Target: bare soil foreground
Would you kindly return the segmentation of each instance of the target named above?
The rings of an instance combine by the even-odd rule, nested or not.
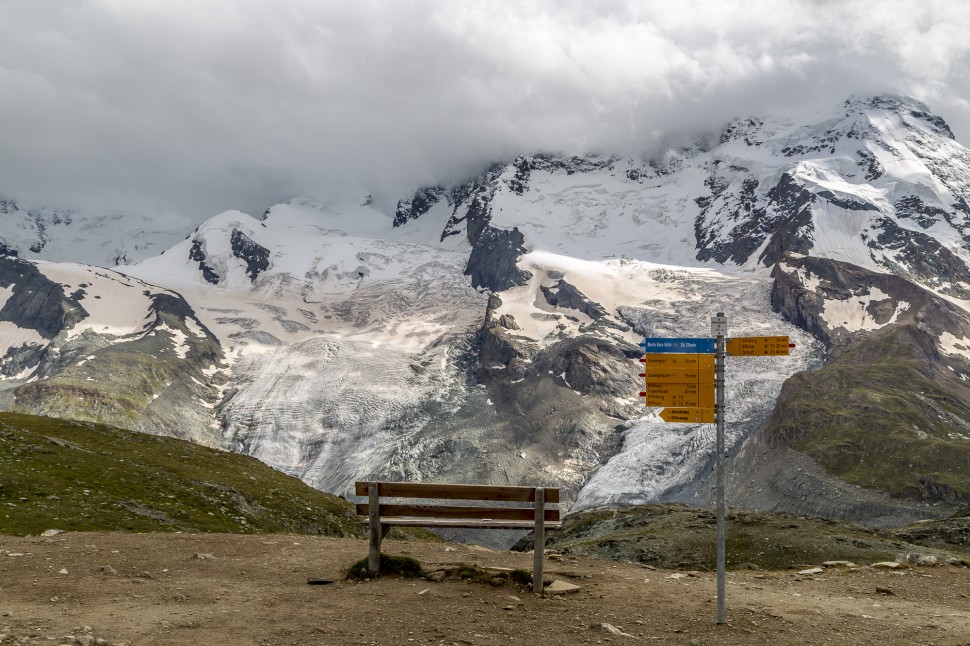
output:
[[[650,644],[871,644],[970,645],[970,569],[951,566],[915,568],[900,571],[828,569],[820,573],[741,571],[728,574],[728,624],[715,625],[715,583],[713,574],[655,570],[632,564],[569,556],[547,560],[548,577],[580,585],[579,592],[542,598],[509,581],[499,586],[480,581],[383,578],[354,584],[342,579],[349,565],[366,555],[365,540],[283,535],[261,535],[69,533],[47,538],[0,537],[0,644],[262,645],[267,644]],[[385,541],[386,553],[416,557],[428,571],[455,562],[503,568],[531,568],[531,555],[440,543]],[[308,578],[336,579],[328,585],[308,585]]]

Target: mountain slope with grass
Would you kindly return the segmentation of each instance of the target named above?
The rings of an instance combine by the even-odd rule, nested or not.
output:
[[[105,426],[10,413],[0,413],[0,534],[35,535],[50,529],[78,531],[171,531],[253,533],[276,532],[354,537],[361,534],[354,508],[346,501],[312,488],[249,457],[213,449],[178,439],[133,432]]]
[[[789,320],[809,331],[827,345],[827,362],[815,371],[796,374],[783,385],[775,406],[764,426],[747,440],[734,461],[731,489],[738,504],[756,508],[852,519],[883,527],[947,513],[970,503],[970,369],[965,353],[970,345],[970,317],[960,303],[917,286],[903,277],[876,273],[845,263],[817,258],[789,256],[775,267],[772,303]],[[839,479],[825,484],[825,475]]]

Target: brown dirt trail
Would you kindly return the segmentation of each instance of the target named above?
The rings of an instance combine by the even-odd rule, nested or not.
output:
[[[890,572],[863,568],[856,571],[828,570],[819,575],[749,571],[728,573],[728,624],[714,624],[714,575],[665,571],[583,557],[547,560],[547,576],[580,585],[579,593],[541,598],[512,583],[496,586],[481,582],[390,579],[353,583],[341,580],[349,565],[366,555],[365,540],[283,535],[228,535],[69,533],[47,538],[0,537],[0,644],[262,645],[313,644],[702,644],[873,644],[970,645],[970,569],[947,566]],[[471,562],[485,567],[531,568],[531,555],[436,543],[385,541],[386,553],[413,556],[426,566]],[[309,577],[338,579],[330,585],[307,585]]]

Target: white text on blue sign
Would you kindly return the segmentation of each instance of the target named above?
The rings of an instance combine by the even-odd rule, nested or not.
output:
[[[714,353],[716,350],[716,340],[713,338],[646,338],[640,345],[646,353]]]

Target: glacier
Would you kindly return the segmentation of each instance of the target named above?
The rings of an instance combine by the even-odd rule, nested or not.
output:
[[[591,155],[524,154],[460,183],[422,187],[398,202],[395,214],[381,212],[368,196],[301,196],[270,208],[260,219],[234,210],[211,217],[161,253],[127,254],[114,270],[134,281],[114,311],[92,296],[84,316],[68,325],[55,345],[91,332],[123,340],[150,331],[169,340],[165,353],[192,358],[191,341],[211,334],[221,349],[193,367],[193,433],[246,453],[328,492],[348,494],[354,479],[375,477],[562,486],[565,504],[580,508],[665,500],[707,503],[714,435],[710,425],[667,425],[640,401],[636,343],[646,336],[708,336],[711,316],[724,311],[731,335],[788,335],[797,345],[791,357],[729,358],[727,381],[727,447],[732,458],[762,429],[790,376],[820,368],[831,355],[830,341],[879,332],[913,317],[909,302],[878,290],[842,292],[787,263],[805,257],[838,260],[878,274],[895,274],[963,311],[970,311],[970,154],[923,103],[904,97],[852,97],[808,122],[764,115],[736,119],[716,135],[649,159]],[[823,339],[773,302],[779,271],[790,269],[818,300],[817,325],[840,332]],[[104,245],[78,245],[75,258],[60,257],[48,240],[51,264],[30,259],[50,280],[71,291],[81,284],[66,271],[64,261],[98,263]],[[149,295],[164,292],[182,297],[192,310],[161,324],[150,317]],[[10,347],[41,343],[33,330],[0,314],[0,334]],[[4,377],[5,397],[30,380],[45,380],[35,364],[19,360]],[[965,362],[970,356],[960,329],[937,336],[938,351]],[[88,347],[74,359],[83,369],[95,354]],[[9,248],[24,246],[0,231]]]

